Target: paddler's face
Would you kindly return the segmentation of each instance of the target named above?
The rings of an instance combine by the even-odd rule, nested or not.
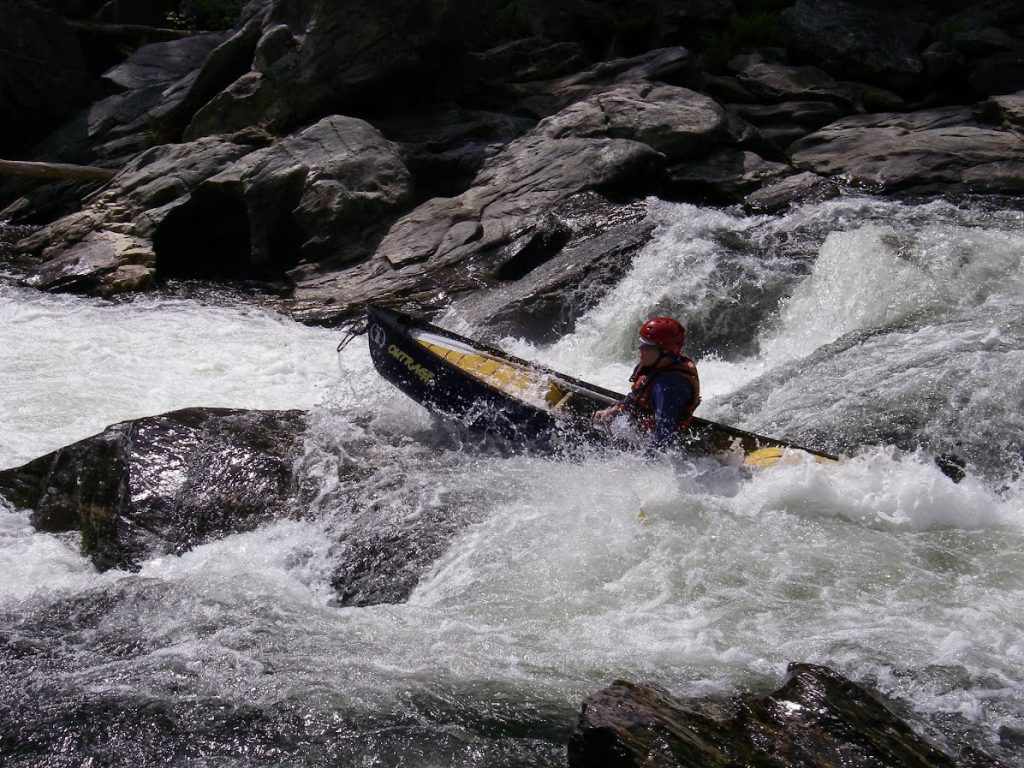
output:
[[[638,348],[640,359],[640,364],[646,367],[654,365],[658,360],[660,356],[660,351],[658,347],[643,344],[639,344]]]

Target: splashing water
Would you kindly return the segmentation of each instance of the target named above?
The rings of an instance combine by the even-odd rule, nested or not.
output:
[[[0,608],[6,677],[0,720],[25,744],[48,737],[58,755],[84,748],[94,759],[118,765],[167,754],[195,764],[559,765],[581,699],[617,676],[655,682],[683,695],[720,696],[775,688],[788,661],[821,662],[881,690],[929,737],[947,745],[970,744],[1019,763],[1024,725],[1024,513],[1019,475],[1024,333],[1020,279],[1024,222],[1018,214],[851,199],[806,206],[781,217],[749,217],[662,203],[651,205],[658,232],[624,280],[578,323],[578,332],[545,349],[508,338],[509,351],[620,390],[632,364],[634,328],[651,312],[684,318],[705,386],[704,416],[794,439],[841,447],[852,456],[837,466],[798,462],[747,475],[719,464],[596,453],[573,461],[475,450],[444,434],[425,412],[375,377],[365,346],[349,345],[339,372],[332,359],[335,337],[256,310],[153,300],[113,306],[0,289],[0,336],[8,353],[0,384],[4,407],[0,466],[10,466],[118,420],[186,405],[313,408],[301,472],[317,489],[311,520],[283,522],[146,564],[140,573],[94,573],[72,539],[32,532],[25,511],[0,509]],[[443,537],[424,524],[421,544],[440,552],[404,604],[336,608],[330,584],[342,538],[358,530],[384,534],[425,521],[450,522]],[[955,485],[931,462],[935,451],[955,448],[967,451],[970,474]],[[45,764],[38,751],[22,764]]]

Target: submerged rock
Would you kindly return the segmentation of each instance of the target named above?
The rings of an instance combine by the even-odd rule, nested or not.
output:
[[[619,680],[586,700],[567,751],[571,768],[647,766],[709,768],[736,768],[740,766],[827,768],[954,768],[997,767],[999,763],[974,749],[953,758],[922,738],[867,691],[826,667],[807,664],[791,664],[783,688],[765,697],[746,696],[722,706],[679,701],[664,691]]]
[[[17,506],[32,509],[31,520],[36,529],[53,532],[81,530],[83,551],[99,569],[138,567],[144,559],[167,553],[178,553],[228,534],[250,530],[265,522],[292,513],[296,490],[292,470],[301,450],[306,415],[300,411],[250,411],[192,408],[113,425],[102,433],[49,454],[20,467],[0,472],[0,493]]]

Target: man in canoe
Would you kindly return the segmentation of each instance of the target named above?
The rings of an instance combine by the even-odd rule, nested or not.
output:
[[[645,454],[651,455],[670,446],[678,435],[688,429],[693,413],[700,401],[698,372],[693,361],[681,353],[685,340],[685,328],[676,320],[666,317],[654,317],[643,324],[638,335],[639,362],[630,378],[631,392],[618,404],[595,412],[594,419],[599,423],[613,425],[624,419],[634,431],[647,436]]]

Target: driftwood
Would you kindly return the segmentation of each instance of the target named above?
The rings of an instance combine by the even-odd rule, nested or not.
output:
[[[185,38],[203,33],[199,31],[162,28],[139,25],[106,23],[77,20],[64,20],[68,27],[78,32],[115,38],[132,39],[146,39],[154,41],[165,41]]]
[[[0,160],[0,175],[18,175],[49,179],[66,179],[88,181],[106,181],[114,177],[118,171],[114,169],[58,163]]]

